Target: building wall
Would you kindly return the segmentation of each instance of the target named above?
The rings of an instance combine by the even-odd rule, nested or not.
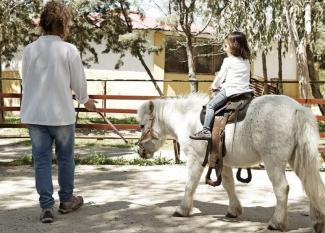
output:
[[[163,76],[164,83],[163,88],[163,92],[165,96],[185,95],[190,93],[190,84],[187,82],[176,82],[179,81],[187,81],[189,76],[185,73],[173,73],[165,72],[165,50],[163,49],[160,54],[155,54],[155,74],[160,80]],[[162,46],[165,44],[166,34],[158,32],[155,35],[155,46]],[[211,83],[209,82],[199,82],[199,92],[208,93],[208,89]],[[200,81],[205,81],[209,80],[212,82],[214,78],[214,75],[203,75],[197,74],[197,79]]]
[[[6,93],[20,93],[21,89],[21,84],[20,80],[2,80],[3,88],[3,92]],[[15,79],[20,78],[19,72],[16,70],[6,70],[2,72],[2,76],[5,78],[13,78]],[[4,101],[5,106],[20,106],[20,100],[16,98],[5,98]]]
[[[190,93],[190,83],[188,82],[176,82],[179,81],[185,81],[189,80],[187,74],[170,73],[166,73],[165,76],[165,81],[175,81],[173,82],[166,82],[164,86],[164,94],[168,96],[185,95]],[[207,95],[209,87],[214,78],[214,76],[212,75],[199,75],[198,73],[197,78],[200,81],[205,81],[210,80],[211,82],[199,82],[198,88],[199,92],[206,93]]]
[[[127,52],[123,58],[124,65],[123,65],[119,68],[121,69],[115,70],[115,65],[121,55],[113,53],[108,53],[102,54],[102,51],[106,50],[105,49],[105,43],[103,40],[103,44],[93,44],[93,47],[97,49],[96,50],[98,54],[98,64],[96,63],[91,63],[90,69],[97,70],[101,70],[122,71],[128,71],[141,72],[146,73],[145,69],[144,68],[138,59]],[[154,55],[153,53],[149,54],[147,53],[142,56],[151,72],[153,72],[154,64]],[[151,43],[153,43],[155,34],[153,30],[147,34],[147,40]]]
[[[96,45],[99,58],[99,64],[91,64],[91,67],[85,69],[87,79],[107,80],[106,85],[104,81],[88,81],[89,94],[96,94],[127,95],[159,95],[145,70],[138,59],[127,53],[123,60],[125,64],[115,71],[114,67],[120,55],[111,53],[107,54],[101,54],[101,51],[104,50],[104,45]],[[144,59],[150,70],[154,75],[155,79],[159,81],[168,81],[166,82],[157,82],[165,96],[184,95],[190,93],[190,84],[185,82],[167,82],[175,80],[188,80],[187,74],[170,73],[166,73],[164,68],[165,64],[165,50],[158,53],[145,54]],[[296,59],[294,51],[290,49],[288,54],[283,59],[283,80],[296,80]],[[116,101],[110,100],[105,103],[101,102],[97,105],[100,107],[119,108],[136,108],[144,101]],[[274,48],[267,56],[268,75],[269,79],[276,78],[278,70],[277,52]],[[147,33],[147,38],[148,42],[157,46],[163,46],[165,43],[165,32],[153,31]],[[198,80],[208,80],[211,82],[199,82],[199,92],[208,93],[208,89],[215,75],[203,75],[197,74]],[[259,52],[253,63],[252,68],[253,75],[262,76],[262,68],[261,55]],[[284,94],[294,97],[298,97],[298,86],[295,84],[284,84]],[[21,54],[19,53],[11,68],[4,74],[7,78],[10,72],[16,77],[20,76],[16,73],[20,66]],[[5,86],[5,90],[18,92],[20,87],[19,82],[4,82]],[[133,81],[111,81],[116,79],[125,80],[135,80]],[[149,81],[144,82],[136,81],[142,79]]]
[[[297,80],[297,74],[296,57],[294,48],[290,47],[288,52],[282,59],[282,71],[283,81],[293,81]],[[279,70],[278,62],[277,45],[275,42],[270,52],[266,55],[266,59],[267,69],[268,80],[277,79],[278,77],[278,68]],[[262,63],[261,52],[259,52],[253,62],[253,75],[259,77],[263,77],[263,70]],[[299,89],[298,84],[290,83],[283,84],[284,94],[293,97],[299,97]]]
[[[295,52],[291,47],[286,55],[286,56],[282,58],[283,66],[283,80],[287,81],[291,81],[296,80],[296,59]],[[185,82],[165,82],[164,87],[164,95],[171,96],[188,94],[190,91],[190,84]],[[278,77],[278,62],[277,51],[275,45],[274,48],[267,56],[268,80],[274,79]],[[254,77],[263,77],[261,53],[258,53],[256,57],[252,63],[251,69]],[[284,94],[293,97],[299,97],[299,92],[298,85],[293,83],[283,83]],[[175,73],[169,73],[165,72],[164,75],[164,80],[167,81],[181,80],[184,81],[188,80],[187,74]],[[207,82],[199,82],[199,91],[201,92],[208,93],[208,89],[211,83]],[[205,81],[209,80],[212,82],[214,78],[214,75],[202,75],[198,74],[197,77],[199,81]],[[161,57],[160,64],[161,70],[165,70],[162,66],[164,65],[164,56]],[[166,36],[163,34],[159,35],[164,38]],[[163,55],[165,54],[165,51],[161,51]],[[162,38],[161,41],[165,41]]]
[[[143,95],[159,95],[151,81],[143,82],[135,82],[125,82],[108,81],[119,79],[132,79],[137,80],[141,79],[150,80],[150,78],[138,59],[134,57],[129,53],[123,58],[124,64],[119,70],[115,70],[114,67],[120,55],[111,53],[105,54],[100,53],[106,48],[103,44],[101,45],[94,45],[98,53],[99,64],[92,63],[90,67],[85,69],[87,79],[101,79],[108,80],[106,91],[104,89],[104,82],[91,82],[89,86],[90,93],[95,94],[102,94],[106,92],[108,94],[126,94],[135,95],[140,93]],[[156,80],[164,80],[169,81],[174,80],[187,80],[187,74],[165,73],[164,67],[165,63],[165,51],[163,50],[157,54],[153,53],[144,55],[144,59],[148,67],[153,74]],[[283,80],[297,80],[296,67],[296,58],[294,48],[289,48],[289,51],[283,59]],[[183,83],[177,83],[173,84],[169,82],[166,83],[158,82],[159,87],[164,91],[164,95],[170,95],[185,94],[189,89],[189,84]],[[276,43],[273,48],[267,55],[268,79],[270,80],[278,77],[278,65]],[[163,46],[165,43],[165,38],[166,32],[161,32],[152,30],[147,35],[148,42],[157,46]],[[254,76],[263,77],[261,53],[258,53],[252,64],[252,71]],[[299,92],[297,84],[284,84],[284,94],[297,98]],[[15,60],[11,64],[8,71],[17,70],[21,65],[21,53],[18,53]],[[198,75],[198,80],[213,80],[213,75]],[[204,92],[208,90],[209,83],[199,83],[200,91]]]

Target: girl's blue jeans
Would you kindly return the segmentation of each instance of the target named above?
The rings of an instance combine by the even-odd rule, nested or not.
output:
[[[222,90],[212,98],[208,103],[206,107],[206,114],[205,116],[203,128],[211,131],[211,129],[215,116],[215,111],[227,102],[227,97],[225,91],[226,90]]]
[[[37,191],[40,197],[39,198],[40,205],[42,209],[48,208],[52,208],[54,204],[52,177],[52,145],[55,144],[55,149],[58,166],[58,182],[60,188],[58,194],[59,194],[60,202],[66,202],[71,200],[74,186],[74,171],[75,167],[74,158],[74,143],[75,125],[57,126],[51,126],[28,124],[29,133],[32,144],[32,152],[34,163],[36,186]]]

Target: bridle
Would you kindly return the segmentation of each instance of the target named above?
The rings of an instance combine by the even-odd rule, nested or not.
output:
[[[153,139],[158,140],[157,134],[153,128],[154,122],[155,120],[155,116],[151,113],[149,118],[150,124],[149,126],[142,135],[139,139],[137,143],[136,144],[142,149],[144,149],[142,145],[144,143],[153,140]]]

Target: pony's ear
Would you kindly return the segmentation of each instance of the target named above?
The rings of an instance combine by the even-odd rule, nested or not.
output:
[[[154,109],[154,103],[151,101],[149,101],[149,109],[150,113],[152,113]]]

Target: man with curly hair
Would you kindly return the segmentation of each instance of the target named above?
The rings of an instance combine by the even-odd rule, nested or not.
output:
[[[83,197],[73,195],[74,183],[74,171],[75,167],[74,160],[75,114],[72,97],[72,91],[75,93],[76,99],[80,104],[84,104],[85,108],[90,111],[96,111],[95,100],[88,98],[86,80],[81,59],[77,48],[73,45],[64,41],[68,35],[69,31],[68,25],[70,16],[69,8],[63,4],[55,1],[50,1],[45,5],[40,18],[40,26],[44,34],[24,49],[23,53],[22,76],[23,94],[21,110],[21,122],[27,124],[32,144],[32,153],[34,161],[36,188],[39,195],[40,206],[42,210],[40,218],[41,222],[46,223],[52,223],[54,217],[53,212],[54,200],[53,195],[52,172],[52,146],[54,142],[58,165],[58,180],[60,189],[58,193],[60,201],[59,212],[65,214],[78,209],[83,205]]]

